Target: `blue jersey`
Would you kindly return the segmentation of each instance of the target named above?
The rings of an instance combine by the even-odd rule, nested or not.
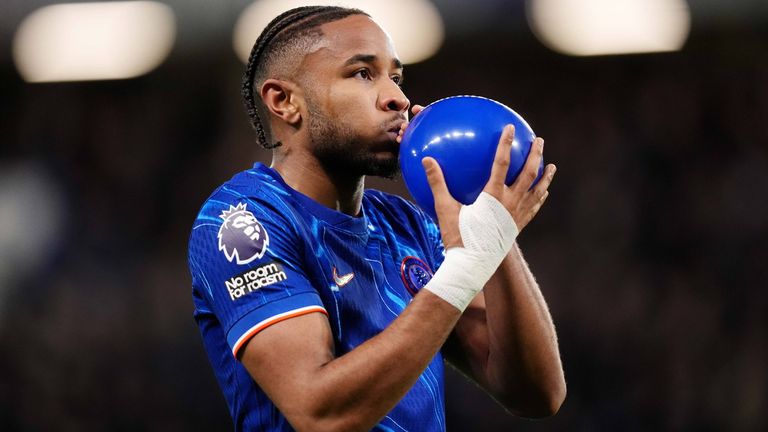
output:
[[[215,191],[203,206],[193,226],[189,247],[189,263],[193,285],[194,313],[211,363],[227,401],[236,430],[291,431],[290,425],[237,359],[239,351],[250,338],[274,323],[307,313],[322,313],[327,315],[333,334],[336,355],[341,356],[384,330],[405,308],[442,262],[444,253],[438,229],[429,217],[404,199],[374,190],[365,190],[362,202],[362,216],[352,217],[323,206],[287,186],[276,171],[257,163],[254,168],[240,173]],[[416,383],[393,410],[384,417],[374,430],[387,431],[445,431],[443,360],[438,352]]]

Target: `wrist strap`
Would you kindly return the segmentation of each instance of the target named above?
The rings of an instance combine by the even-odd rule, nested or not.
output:
[[[469,304],[482,289],[501,263],[511,248],[519,231],[511,215],[501,203],[489,194],[483,192],[473,204],[461,208],[459,216],[459,229],[464,247],[456,247],[448,249],[443,263],[428,284],[424,287],[463,312]]]

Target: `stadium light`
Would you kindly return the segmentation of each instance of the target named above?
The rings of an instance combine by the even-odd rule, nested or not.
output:
[[[146,73],[157,67],[168,55],[174,42],[176,29],[174,13],[167,5],[151,1],[119,1],[113,2],[71,3],[46,6],[33,12],[22,21],[15,35],[13,43],[13,57],[17,69],[25,81],[37,82],[95,80],[132,78]]]
[[[528,20],[534,33],[542,43],[554,50],[567,55],[583,56],[674,51],[681,49],[688,35],[690,27],[690,10],[685,0],[527,0],[526,8]]]
[[[274,17],[291,8],[310,5],[337,5],[361,9],[372,16],[390,35],[400,58],[405,64],[413,64],[424,60],[434,55],[443,43],[444,29],[442,18],[433,4],[426,0],[339,0],[333,1],[319,0],[257,0],[243,11],[236,24],[233,35],[234,50],[241,61],[246,62],[255,41],[263,29]]]

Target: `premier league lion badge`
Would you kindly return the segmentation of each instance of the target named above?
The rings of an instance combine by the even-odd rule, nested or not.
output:
[[[269,244],[269,237],[264,227],[246,207],[246,203],[240,203],[235,206],[230,205],[228,210],[224,210],[220,216],[224,221],[218,232],[218,249],[223,252],[230,263],[234,260],[240,265],[247,264],[263,256]]]

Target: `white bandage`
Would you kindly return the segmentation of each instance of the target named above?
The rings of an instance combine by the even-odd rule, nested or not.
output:
[[[483,191],[473,204],[461,208],[459,216],[459,226],[463,247],[454,247],[447,250],[444,262],[430,281],[424,288],[437,295],[463,312],[491,277],[513,245],[519,231],[509,212],[499,201]]]

